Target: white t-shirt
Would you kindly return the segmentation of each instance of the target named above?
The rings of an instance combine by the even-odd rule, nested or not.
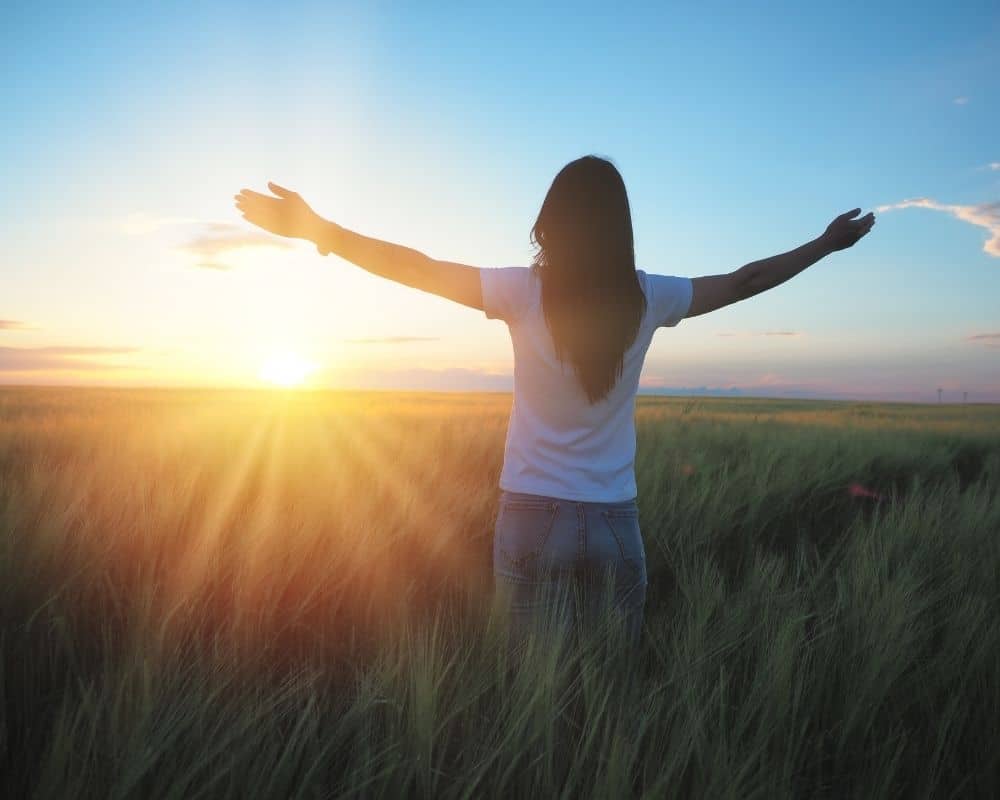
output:
[[[634,472],[635,447],[634,404],[642,363],[656,328],[676,325],[688,312],[692,296],[692,281],[688,278],[647,274],[637,269],[637,276],[648,303],[635,340],[625,353],[622,375],[607,397],[591,405],[570,363],[560,363],[555,354],[553,342],[542,312],[540,279],[529,267],[480,269],[484,313],[488,318],[505,320],[510,331],[514,355],[514,400],[508,428],[500,487],[505,490],[581,501],[616,502],[634,499],[637,493]]]

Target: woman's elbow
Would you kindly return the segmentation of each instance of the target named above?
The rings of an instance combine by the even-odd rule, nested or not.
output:
[[[761,285],[761,276],[759,271],[751,264],[742,267],[731,274],[731,291],[735,301],[741,301],[753,296],[767,288]]]

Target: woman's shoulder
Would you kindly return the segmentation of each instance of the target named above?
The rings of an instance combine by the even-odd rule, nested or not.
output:
[[[646,316],[656,327],[671,327],[677,324],[686,314],[692,298],[692,283],[690,278],[671,275],[652,274],[636,269],[638,281],[646,299]]]
[[[499,318],[510,321],[537,304],[540,290],[540,283],[534,267],[516,266],[495,268],[485,268],[480,271],[484,310],[489,318]]]

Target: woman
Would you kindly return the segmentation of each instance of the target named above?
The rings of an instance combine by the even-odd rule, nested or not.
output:
[[[514,349],[514,399],[507,435],[493,551],[496,586],[507,598],[515,633],[553,615],[559,588],[585,587],[586,609],[593,610],[610,596],[592,591],[596,584],[609,589],[613,606],[623,613],[629,636],[635,641],[641,626],[646,590],[646,566],[636,507],[634,404],[642,363],[655,331],[743,300],[777,286],[834,251],[850,247],[871,230],[875,217],[855,209],[835,218],[821,236],[791,251],[746,265],[727,274],[688,278],[647,274],[635,266],[631,217],[625,186],[617,169],[606,160],[589,155],[567,164],[553,180],[531,233],[538,250],[532,266],[484,269],[433,259],[412,249],[360,235],[319,217],[298,194],[271,183],[272,197],[244,189],[235,200],[245,219],[275,234],[312,240],[321,254],[335,254],[375,274],[465,304],[507,324]]]

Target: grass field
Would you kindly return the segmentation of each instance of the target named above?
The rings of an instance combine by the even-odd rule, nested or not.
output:
[[[608,654],[599,640],[535,648],[512,660],[491,604],[490,548],[509,395],[18,389],[0,390],[0,683],[4,697],[0,734],[0,794],[6,797],[567,797],[988,797],[1000,794],[1000,407],[896,405],[757,400],[640,398],[636,479],[651,584],[641,650],[631,659]]]

